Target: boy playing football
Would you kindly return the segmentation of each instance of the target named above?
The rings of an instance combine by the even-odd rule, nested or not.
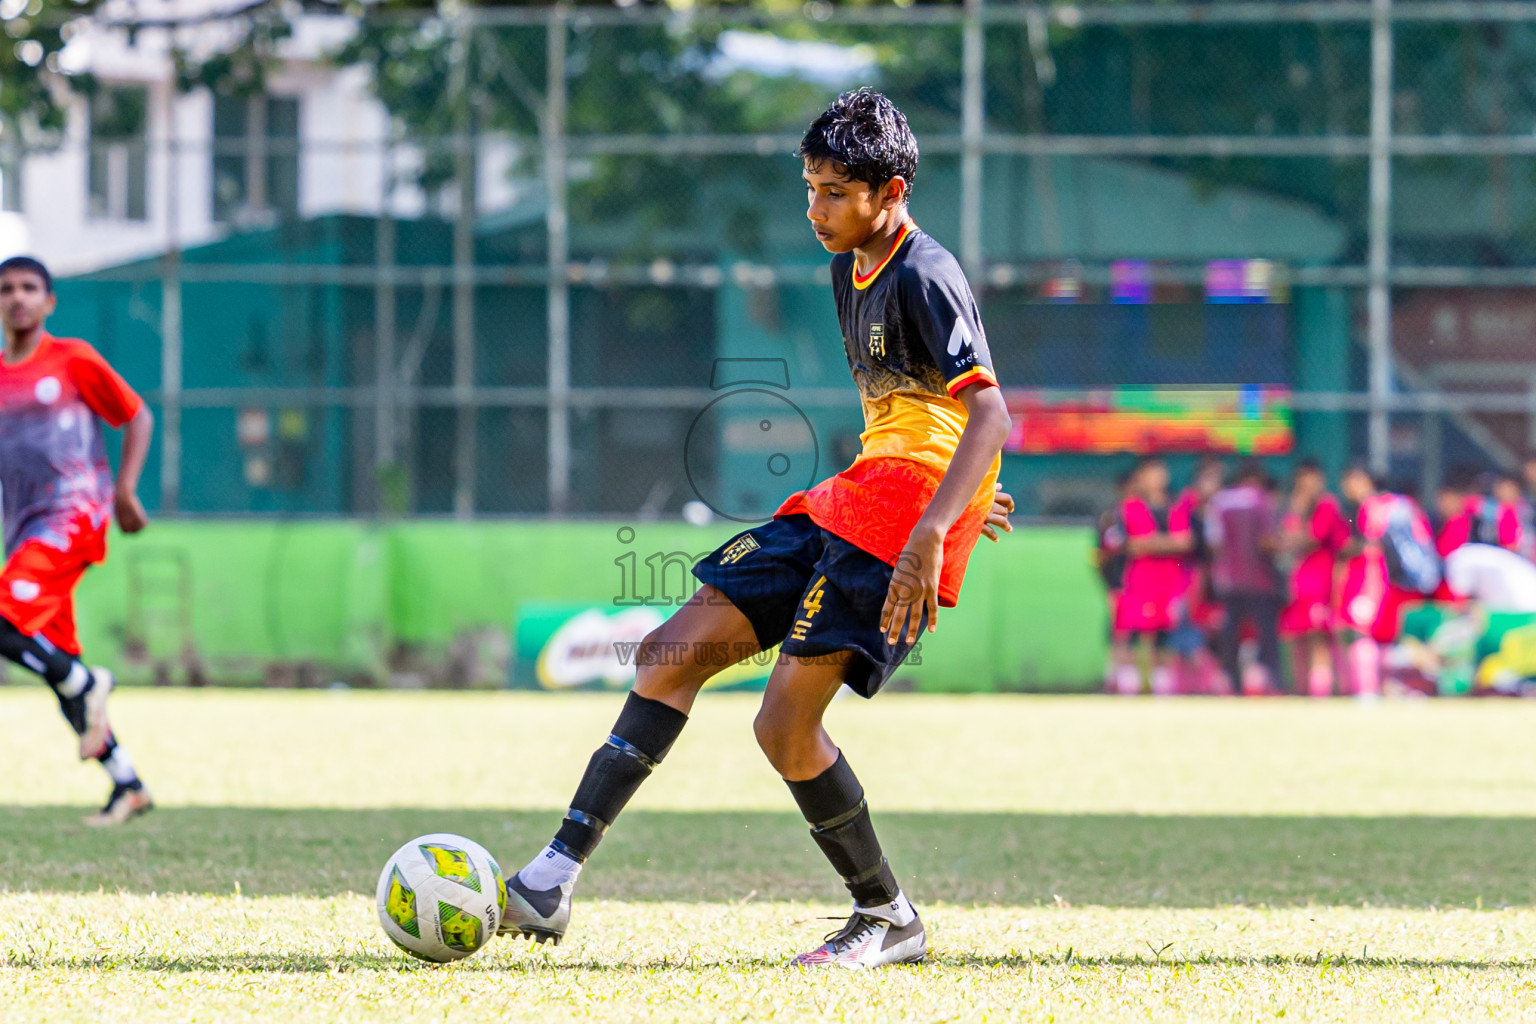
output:
[[[924,629],[935,630],[940,606],[954,607],[970,552],[983,531],[995,540],[994,525],[1006,530],[1013,500],[996,490],[1000,456],[1010,425],[972,292],[955,258],[913,223],[907,209],[919,152],[904,116],[885,96],[862,89],[842,96],[811,124],[800,147],[813,233],[833,257],[830,273],[847,357],[864,406],[863,450],[849,469],[785,500],[770,522],[739,534],[695,566],[700,591],[641,645],[636,683],[607,741],[593,756],[554,840],[510,881],[503,931],[558,942],[568,926],[573,883],[604,832],[677,739],[699,689],[721,667],[708,657],[665,657],[669,650],[713,651],[728,643],[737,656],[782,645],[753,728],[758,741],[810,824],[812,837],[847,886],[855,904],[847,924],[794,964],[866,967],[922,960],[928,947],[923,926],[883,856],[858,779],[821,724],[824,712],[842,685],[871,698],[901,663]]]
[[[0,655],[42,676],[56,694],[65,717],[79,737],[79,758],[99,760],[114,783],[103,810],[85,820],[92,825],[120,824],[148,810],[153,805],[125,750],[116,742],[106,714],[113,678],[104,668],[87,668],[81,661],[74,620],[73,591],[88,566],[105,558],[108,520],[114,513],[124,533],[142,531],[148,519],[135,493],[153,432],[153,418],[141,399],[89,344],[50,336],[43,326],[57,305],[50,274],[40,262],[25,256],[0,262],[0,321],[4,328],[4,350],[0,362],[0,495],[5,563],[0,575]],[[121,464],[115,488],[98,419],[124,431]]]

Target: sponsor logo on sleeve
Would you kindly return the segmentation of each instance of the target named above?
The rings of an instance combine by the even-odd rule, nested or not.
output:
[[[950,356],[958,356],[962,350],[971,346],[972,342],[969,330],[965,323],[963,318],[957,316],[948,341],[947,351]]]

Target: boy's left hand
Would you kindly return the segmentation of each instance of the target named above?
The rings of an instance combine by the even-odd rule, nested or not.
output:
[[[1001,484],[996,484],[992,507],[981,530],[982,534],[994,542],[1000,541],[996,528],[1000,528],[1010,534],[1013,530],[1008,516],[1016,509],[1014,499],[1001,489]]]
[[[920,629],[923,610],[927,611],[927,630],[935,632],[938,613],[938,590],[943,558],[943,534],[919,528],[914,530],[896,564],[880,618],[880,628],[890,645],[901,639],[908,645],[915,643]]]

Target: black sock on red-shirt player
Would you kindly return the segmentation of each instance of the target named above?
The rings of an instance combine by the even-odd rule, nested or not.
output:
[[[0,655],[20,666],[26,668],[40,676],[57,692],[62,687],[75,693],[83,692],[89,680],[89,673],[78,659],[40,637],[25,634],[7,619],[0,617]],[[73,673],[78,686],[67,686]],[[85,676],[72,671],[78,664]]]

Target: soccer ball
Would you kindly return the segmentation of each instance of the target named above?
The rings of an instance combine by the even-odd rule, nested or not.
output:
[[[377,909],[384,932],[398,947],[424,960],[440,963],[466,958],[486,945],[497,933],[506,904],[506,883],[498,863],[482,846],[462,836],[436,832],[413,839],[398,849],[385,864],[377,886]]]

